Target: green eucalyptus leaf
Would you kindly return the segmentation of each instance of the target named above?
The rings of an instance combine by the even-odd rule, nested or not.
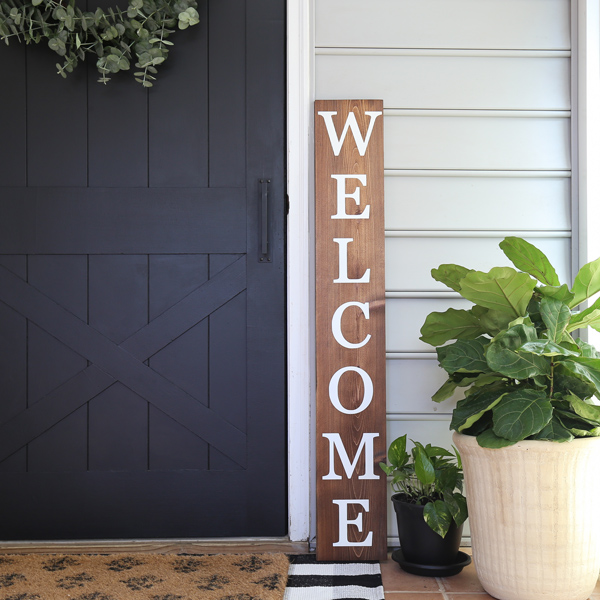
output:
[[[461,282],[461,295],[467,299],[483,307],[509,314],[515,318],[526,315],[526,310],[536,284],[534,280],[527,274],[518,272],[509,267],[496,267],[487,272],[473,271],[467,274]]]
[[[452,522],[452,515],[448,507],[444,501],[440,500],[436,500],[435,502],[430,502],[425,505],[423,514],[426,522],[432,530],[443,538],[446,536]]]
[[[494,433],[500,437],[513,441],[519,441],[537,433],[546,426],[552,417],[553,408],[545,393],[530,389],[520,389],[505,395],[500,403],[493,408]]]
[[[506,237],[499,245],[505,254],[513,263],[517,268],[531,275],[543,283],[550,286],[560,286],[560,282],[554,268],[549,261],[543,252],[528,242],[520,238],[514,237]]]
[[[497,449],[514,445],[517,441],[512,441],[496,435],[492,429],[488,429],[476,436],[477,441],[480,447],[491,449]]]

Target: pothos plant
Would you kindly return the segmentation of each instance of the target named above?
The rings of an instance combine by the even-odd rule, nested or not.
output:
[[[135,79],[145,87],[152,87],[158,66],[166,60],[173,42],[168,39],[175,29],[184,29],[199,23],[196,0],[130,0],[126,9],[110,8],[106,12],[98,7],[94,12],[84,11],[77,7],[74,0],[23,0],[2,0],[0,4],[0,37],[7,45],[12,38],[21,42],[38,44],[43,41],[64,61],[56,64],[58,74],[64,77],[89,55],[94,55],[100,77],[98,82],[107,83],[110,79],[110,74],[130,70],[132,61],[137,69],[134,73]]]
[[[394,497],[401,501],[424,506],[423,515],[425,521],[431,529],[441,536],[445,537],[453,521],[459,526],[467,519],[467,502],[462,492],[463,480],[462,467],[459,454],[455,449],[455,454],[445,449],[430,444],[426,446],[416,441],[409,455],[406,449],[408,436],[404,435],[390,443],[387,457],[389,465],[383,462],[379,465],[387,475],[392,477],[391,486],[396,493]]]
[[[591,345],[574,335],[577,330],[588,327],[600,330],[600,298],[587,308],[577,309],[582,303],[600,291],[600,258],[581,267],[571,288],[561,282],[547,257],[536,247],[520,238],[507,236],[499,246],[516,267],[496,267],[485,273],[449,263],[432,270],[432,276],[475,304],[468,310],[450,309],[429,314],[421,330],[421,339],[437,348],[438,361],[449,377],[433,397],[434,401],[440,402],[450,397],[459,388],[464,391],[453,412],[450,428],[462,433],[475,436],[480,446],[488,448],[506,447],[522,440],[540,440],[567,442],[579,437],[600,436],[600,408],[596,400],[600,395],[600,353]]]

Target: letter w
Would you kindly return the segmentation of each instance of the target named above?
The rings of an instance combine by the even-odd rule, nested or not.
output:
[[[354,112],[350,112],[339,140],[333,122],[333,116],[337,115],[337,111],[319,111],[318,114],[322,116],[324,120],[331,144],[335,156],[339,156],[343,144],[348,130],[351,130],[360,155],[364,157],[377,117],[381,115],[382,111],[365,111],[365,114],[369,116],[370,120],[366,136],[363,140]]]
[[[329,440],[329,471],[328,475],[322,477],[323,480],[339,480],[343,478],[335,473],[335,456],[334,449],[337,449],[342,464],[347,477],[350,479],[357,465],[361,452],[365,447],[365,474],[357,478],[360,479],[379,479],[380,477],[374,474],[373,468],[374,464],[373,458],[374,454],[373,442],[374,438],[379,437],[379,433],[364,433],[357,451],[353,462],[351,463],[339,433],[324,433],[321,435]]]

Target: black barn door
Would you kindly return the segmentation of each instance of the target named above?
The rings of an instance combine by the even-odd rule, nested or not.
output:
[[[56,57],[46,47],[0,47],[2,138],[0,153],[0,510],[0,539],[174,538],[224,536],[277,536],[286,534],[284,195],[284,0],[200,0],[201,25],[173,36],[174,47],[149,94],[127,74],[118,74],[106,87],[98,83],[93,64],[64,80],[55,74]],[[108,8],[114,2],[89,0]]]

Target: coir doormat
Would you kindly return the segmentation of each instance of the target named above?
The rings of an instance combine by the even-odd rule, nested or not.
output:
[[[290,556],[291,561],[287,585],[284,600],[384,600],[384,593],[380,565],[376,562],[350,562],[340,563],[325,561],[317,562],[314,555]]]
[[[67,555],[29,554],[25,555],[0,555],[0,600],[237,600],[283,600],[290,561],[285,554],[205,555],[159,555],[155,554]]]

